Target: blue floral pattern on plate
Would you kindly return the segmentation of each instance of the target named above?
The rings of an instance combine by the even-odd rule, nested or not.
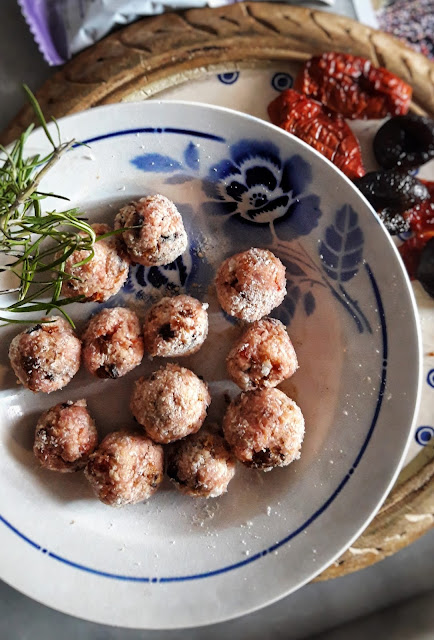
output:
[[[296,239],[310,234],[317,225],[322,215],[319,196],[311,192],[312,173],[310,165],[298,154],[282,159],[278,148],[270,142],[251,139],[242,139],[230,147],[229,155],[210,167],[207,177],[202,180],[202,189],[207,199],[201,204],[205,215],[221,216],[225,233],[241,242],[246,235],[246,226],[261,228],[260,246],[267,246],[278,254],[286,266],[288,294],[283,304],[274,314],[288,326],[299,306],[307,317],[314,313],[316,308],[315,290],[319,287],[327,289],[353,319],[359,332],[372,331],[370,324],[358,303],[343,285],[356,276],[363,257],[364,235],[358,223],[358,215],[349,205],[345,205],[336,212],[333,223],[326,228],[319,246],[320,264],[316,263]],[[190,251],[189,258],[184,256],[166,267],[135,267],[125,287],[125,292],[134,293],[139,298],[152,294],[152,289],[165,290],[169,293],[185,288],[192,265],[191,258],[194,252]],[[164,174],[170,172],[170,177],[165,180],[165,184],[180,184],[196,178],[201,159],[198,145],[190,141],[185,148],[181,159],[150,153],[134,157],[130,162],[141,171]]]

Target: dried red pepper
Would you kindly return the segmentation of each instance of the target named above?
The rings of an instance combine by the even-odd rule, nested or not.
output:
[[[347,118],[382,118],[388,116],[405,115],[408,111],[412,95],[412,87],[387,69],[380,67],[375,67],[370,60],[353,55],[334,52],[328,52],[319,56],[315,56],[305,63],[294,84],[295,89],[319,101],[330,109],[339,113]]]
[[[409,223],[413,235],[398,248],[403,259],[409,274],[412,279],[416,278],[416,275],[421,253],[424,247],[430,239],[434,237],[434,182],[422,181],[427,187],[430,194],[429,199],[421,203],[404,213],[404,216]]]
[[[362,161],[360,146],[356,138],[342,116],[337,113],[328,110],[319,103],[289,88],[268,105],[268,112],[272,123],[295,135],[318,151],[331,161],[350,178],[362,177],[365,173]]]

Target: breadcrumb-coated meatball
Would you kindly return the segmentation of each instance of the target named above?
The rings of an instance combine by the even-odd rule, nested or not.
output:
[[[129,261],[123,249],[120,239],[116,234],[95,242],[93,246],[94,256],[90,261],[80,266],[73,266],[88,257],[89,253],[87,250],[77,250],[66,260],[65,272],[72,275],[78,279],[70,279],[63,281],[62,292],[65,297],[72,297],[83,295],[86,301],[104,302],[117,293],[124,284],[127,278],[129,269]],[[92,227],[98,237],[111,231],[110,226],[103,224],[93,224]]]
[[[191,371],[187,369],[174,364],[168,364],[146,378],[142,377],[136,382],[130,405],[132,413],[136,419],[144,428],[148,436],[157,442],[166,444],[184,437],[199,430],[203,423],[211,400],[207,385]]]
[[[254,248],[227,258],[219,267],[215,280],[218,299],[225,312],[247,322],[253,322],[270,313],[272,309],[280,305],[286,294],[286,286],[285,267],[277,257],[269,250]]]
[[[298,367],[297,357],[293,346],[285,327],[279,320],[271,318],[265,318],[255,322],[248,327],[234,345],[227,357],[227,368],[230,378],[244,391],[260,388],[274,387],[293,375]]]
[[[87,410],[86,400],[82,399],[75,402],[70,401],[58,404],[42,414],[37,422],[33,450],[34,454],[44,468],[55,471],[64,472],[74,472],[82,468],[86,465],[89,456],[94,450],[98,443],[98,434],[93,420]]]
[[[235,474],[235,458],[223,438],[215,434],[201,431],[169,446],[166,469],[168,475],[178,489],[184,494],[195,497],[218,497],[227,491],[228,484]]]
[[[141,329],[139,320],[135,312],[126,308],[116,307],[109,309],[104,309],[91,319],[82,337],[83,341],[83,358],[85,366],[90,373],[101,378],[118,378],[124,375],[140,364],[144,353],[143,339],[141,335]]]
[[[69,323],[61,317],[43,318],[48,321],[42,324],[38,324],[14,337],[10,345],[9,354],[11,365],[19,381],[27,388],[34,392],[50,393],[66,386],[77,372],[80,366],[81,348],[81,342],[75,335]]]
[[[178,357],[190,355],[198,351],[207,337],[208,331],[208,316],[207,312],[208,304],[203,304],[198,300],[187,295],[179,295],[171,298],[165,297],[151,307],[146,316],[143,329],[145,349],[151,356],[170,357]]]
[[[120,430],[107,435],[90,458],[85,469],[85,474],[99,500],[108,505],[118,507],[147,500],[157,489],[163,479],[164,469],[164,463],[163,448],[150,440],[145,434],[124,430]]]
[[[126,231],[122,235],[129,255],[132,261],[147,266],[167,265],[172,262],[187,249],[187,237],[181,215],[173,202],[161,195],[152,195],[131,203],[122,208],[115,217],[115,230],[127,227],[137,227]]]
[[[266,471],[279,466],[285,466],[300,457],[300,450],[304,435],[304,418],[300,409],[295,402],[278,389],[273,388],[245,392],[241,393],[229,406],[224,417],[223,426],[224,435],[236,457],[248,467],[259,469]]]

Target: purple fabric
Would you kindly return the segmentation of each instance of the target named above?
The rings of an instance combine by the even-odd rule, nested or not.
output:
[[[53,37],[50,30],[50,3],[43,0],[18,0],[21,11],[45,60],[51,65],[58,65],[62,64],[66,61],[59,53],[55,46]]]

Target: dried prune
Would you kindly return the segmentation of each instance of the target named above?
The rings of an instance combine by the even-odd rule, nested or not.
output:
[[[355,184],[370,203],[377,211],[386,208],[395,213],[401,213],[413,207],[417,204],[426,200],[429,196],[429,192],[426,186],[420,180],[409,174],[401,171],[393,170],[386,171],[374,171],[354,180]]]
[[[385,169],[390,169],[396,167],[410,168],[419,167],[434,157],[434,120],[413,114],[391,117],[377,132],[374,138],[373,145],[374,154],[379,165]]]
[[[408,239],[399,247],[399,251],[403,259],[410,277],[413,279],[417,277],[417,271],[422,251],[425,246],[434,236],[434,182],[426,181],[422,181],[426,187],[430,195],[429,199],[407,211],[403,214],[405,218],[409,223],[413,235]]]
[[[396,213],[387,208],[378,212],[378,214],[387,231],[388,231],[390,235],[395,235],[409,231],[410,227],[409,221],[405,219],[401,213]]]
[[[434,237],[427,242],[421,253],[419,264],[417,270],[417,278],[430,296],[434,298]]]

